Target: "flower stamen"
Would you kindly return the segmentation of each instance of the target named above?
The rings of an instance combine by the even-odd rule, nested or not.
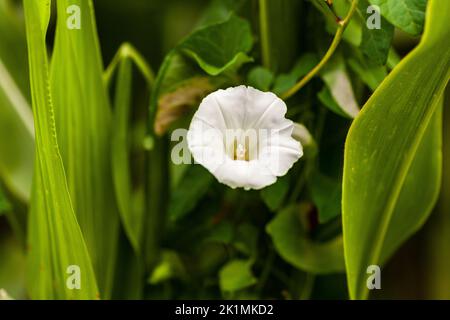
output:
[[[249,144],[248,137],[246,137],[245,140],[245,145],[241,144],[243,143],[238,143],[236,139],[234,141],[234,148],[233,158],[234,160],[238,160],[249,161]]]

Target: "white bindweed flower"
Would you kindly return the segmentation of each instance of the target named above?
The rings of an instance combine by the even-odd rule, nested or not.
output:
[[[187,136],[188,146],[196,162],[202,165],[212,173],[219,181],[233,188],[242,187],[246,189],[260,189],[272,184],[276,181],[277,177],[285,175],[292,166],[303,154],[302,146],[299,142],[292,138],[293,122],[285,118],[287,108],[285,103],[273,93],[260,91],[250,87],[240,86],[216,91],[204,98],[193,118]]]

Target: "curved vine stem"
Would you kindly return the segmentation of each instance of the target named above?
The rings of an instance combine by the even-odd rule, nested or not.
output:
[[[356,10],[359,0],[353,0],[351,6],[347,15],[344,19],[338,22],[339,26],[337,30],[331,45],[322,59],[309,73],[292,87],[281,95],[281,99],[287,99],[294,95],[298,91],[302,88],[316,75],[320,72],[320,71],[330,59],[335,52],[340,43],[342,39],[343,34],[345,30],[352,18]]]

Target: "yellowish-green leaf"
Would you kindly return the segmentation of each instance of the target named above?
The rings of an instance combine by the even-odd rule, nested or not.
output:
[[[103,80],[103,66],[97,36],[92,0],[57,0],[57,14],[56,36],[51,68],[51,85],[54,104],[58,140],[67,176],[67,180],[74,208],[94,266],[102,298],[109,298],[112,287],[118,235],[119,217],[115,202],[111,168],[110,145],[112,114],[106,89]],[[67,8],[74,5],[79,7],[79,17],[73,13],[67,13]],[[68,28],[68,22],[73,22],[73,28]],[[78,17],[80,29],[76,27]]]
[[[58,147],[49,79],[47,52],[45,42],[46,30],[41,28],[50,15],[49,1],[24,0],[24,4],[29,57],[31,90],[36,132],[36,161],[29,226],[28,242],[29,244],[27,277],[30,296],[35,299],[96,299],[99,295],[93,269],[86,245],[74,212],[69,192],[62,160]],[[73,290],[68,285],[70,266],[77,266],[81,273],[79,290]]]
[[[158,284],[173,278],[185,279],[187,277],[187,273],[183,263],[181,259],[175,251],[167,250],[161,253],[161,259],[157,265],[154,269],[151,275],[148,280],[148,283],[153,285]]]
[[[255,284],[257,280],[254,276],[251,269],[253,263],[249,260],[232,260],[223,267],[222,268],[219,273],[220,283],[220,287],[222,291],[227,292],[233,292],[244,289],[250,286]]]
[[[374,93],[352,125],[346,141],[343,187],[343,220],[345,253],[350,297],[354,299],[366,298],[368,291],[366,285],[366,270],[369,265],[380,264],[412,233],[423,223],[434,204],[439,187],[440,167],[440,143],[438,134],[440,117],[437,111],[440,99],[450,76],[450,47],[447,40],[450,36],[447,13],[450,12],[450,1],[430,0],[428,5],[425,33],[419,46],[397,66]],[[438,119],[431,121],[434,113]]]

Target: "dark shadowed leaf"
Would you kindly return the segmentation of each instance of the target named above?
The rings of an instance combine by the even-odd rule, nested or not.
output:
[[[289,191],[289,184],[290,180],[288,175],[278,178],[278,180],[273,184],[261,190],[261,196],[263,200],[270,210],[274,212],[279,209],[286,197]]]
[[[249,86],[253,87],[262,91],[269,91],[270,88],[272,84],[274,77],[273,73],[267,69],[266,69],[262,67],[254,67],[249,73],[247,77],[247,82]]]
[[[254,276],[251,269],[252,265],[251,261],[245,260],[233,260],[229,262],[220,270],[219,275],[220,287],[223,292],[233,292],[244,289],[255,284],[257,280]]]
[[[342,187],[339,179],[334,179],[330,177],[324,175],[319,172],[315,172],[311,179],[309,184],[311,192],[312,199],[317,208],[319,217],[319,222],[324,223],[337,216],[341,214],[341,205]]]
[[[267,231],[271,236],[277,251],[283,259],[299,269],[313,273],[322,274],[338,272],[344,271],[343,241],[341,236],[326,242],[315,242],[309,239],[301,220],[302,209],[298,206],[290,206],[278,212],[274,219],[267,225]]]
[[[192,210],[200,199],[208,192],[210,186],[214,179],[213,177],[206,169],[199,165],[191,165],[186,171],[178,186],[174,190],[171,196],[169,207],[169,214],[171,219],[176,220],[180,219]]]
[[[367,26],[363,26],[362,31],[362,40],[360,46],[361,50],[369,61],[370,62],[375,65],[385,65],[387,61],[388,56],[394,34],[394,26],[381,16],[380,21],[380,29],[375,28],[371,29]],[[366,0],[364,0],[359,3],[360,12],[365,18],[366,16],[365,14],[369,4]]]
[[[224,22],[207,26],[196,31],[180,44],[178,49],[195,60],[202,69],[210,75],[214,76],[231,69],[235,70],[245,63],[253,60],[245,54],[250,51],[253,44],[253,40],[249,23],[245,20],[232,15]]]

